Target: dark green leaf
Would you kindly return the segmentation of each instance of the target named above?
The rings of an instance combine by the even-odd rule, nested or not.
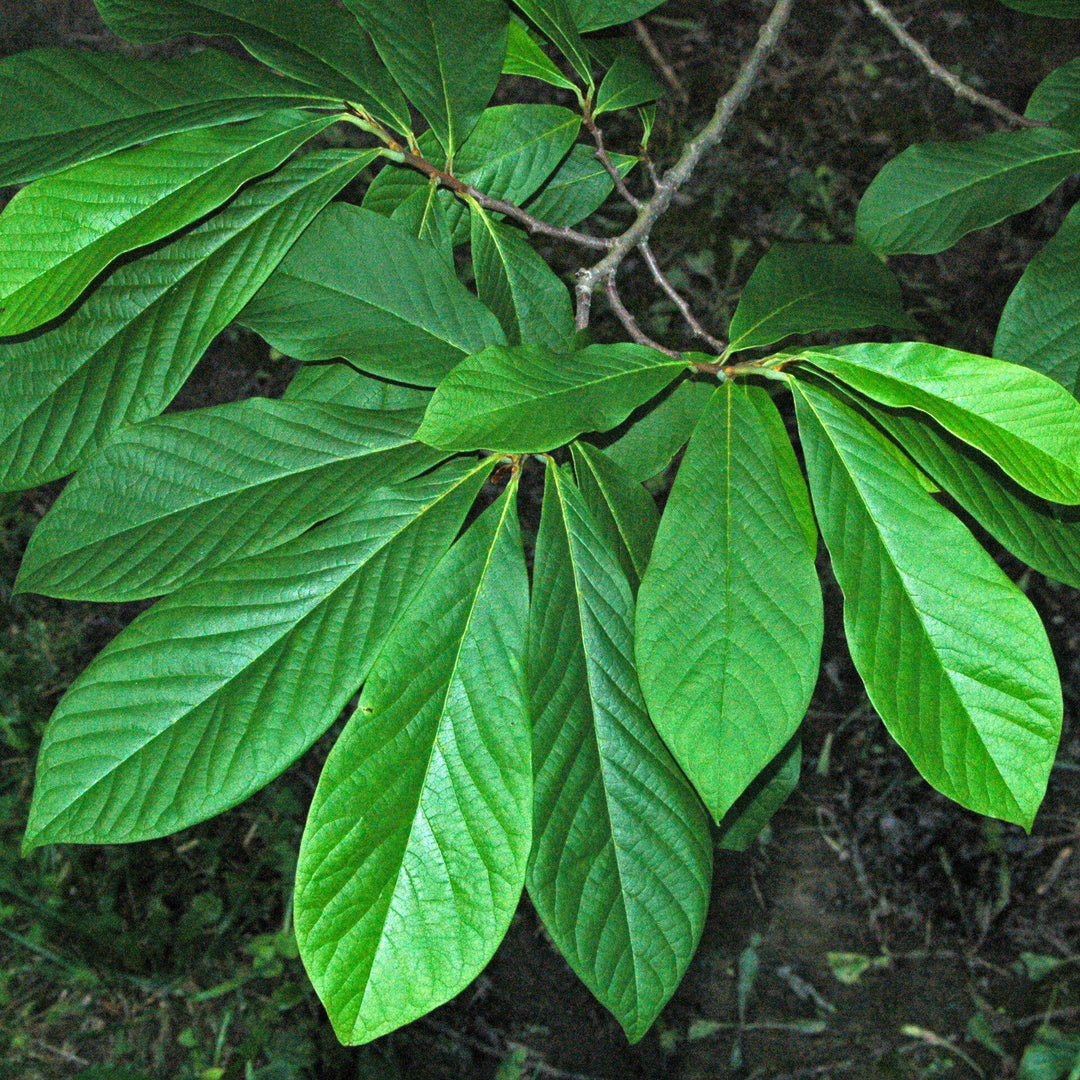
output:
[[[564,445],[583,432],[607,430],[618,425],[634,408],[653,397],[688,367],[686,362],[641,345],[594,345],[578,352],[561,354],[537,346],[493,347],[463,361],[439,384],[416,438],[443,449],[488,449],[511,453],[540,453]]]
[[[562,163],[550,177],[533,200],[526,205],[529,212],[542,220],[558,226],[575,226],[595,212],[606,200],[614,189],[611,177],[595,157],[595,151],[584,145],[575,145]],[[637,162],[638,158],[612,153],[610,157],[622,176],[626,176]]]
[[[451,465],[400,487],[375,490],[347,513],[272,552],[222,566],[200,582],[185,587],[143,614],[102,652],[74,684],[50,722],[39,759],[38,776],[26,842],[28,847],[56,842],[111,843],[148,839],[182,829],[233,806],[278,775],[327,729],[362,682],[390,630],[438,559],[449,548],[491,466],[474,462]]]
[[[663,88],[649,64],[636,49],[631,48],[623,51],[605,75],[597,93],[594,113],[598,116],[604,113],[624,109],[654,101],[663,96]]]
[[[797,787],[800,777],[802,761],[802,741],[797,735],[789,743],[757,777],[719,823],[717,845],[722,850],[741,852],[748,850]]]
[[[920,772],[933,786],[972,811],[1001,817],[1029,828],[1044,793],[1060,732],[1062,704],[1055,662],[1038,616],[1027,600],[954,516],[931,497],[893,455],[884,436],[856,412],[819,388],[801,382],[793,384],[804,452],[817,515],[845,601],[844,620],[849,648],[873,705]]]
[[[591,67],[587,50],[575,23],[569,0],[515,0],[516,5],[566,58],[586,84],[592,85]]]
[[[451,271],[456,273],[454,257],[454,243],[451,221],[458,213],[458,203],[452,193],[434,183],[430,183],[414,192],[391,213],[390,218],[413,236],[431,246]]]
[[[1064,19],[1080,19],[1080,0],[1001,0],[1006,6],[1031,15]]]
[[[1073,131],[1080,121],[1080,57],[1065,64],[1049,74],[1036,88],[1028,104],[1025,114],[1031,119],[1051,123]]]
[[[509,27],[507,55],[503,70],[504,74],[524,76],[534,78],[554,86],[580,93],[574,82],[565,76],[534,39],[525,25],[517,19],[513,19]]]
[[[528,616],[528,585],[512,488],[481,516],[440,562],[398,624],[373,667],[357,709],[328,758],[310,810],[297,867],[295,922],[301,955],[341,1041],[365,1043],[425,1013],[464,989],[493,955],[520,901],[531,837],[530,742],[522,665]]]
[[[304,365],[290,383],[284,395],[285,400],[300,399],[372,410],[418,408],[425,408],[431,396],[429,391],[389,382],[359,373],[345,363]]]
[[[808,498],[780,415],[765,390],[727,382],[719,388],[694,433],[669,496],[638,599],[636,649],[643,691],[658,731],[718,822],[750,784],[792,737],[803,718],[817,679],[823,628],[822,595],[815,568],[815,548],[804,528]],[[790,493],[798,489],[802,508],[797,512]]]
[[[581,32],[585,32],[631,21],[659,6],[664,0],[567,0],[575,22]]]
[[[675,990],[696,948],[707,909],[712,860],[707,825],[701,806],[650,723],[637,681],[633,657],[633,602],[628,583],[580,495],[567,478],[549,463],[534,569],[528,665],[533,724],[535,784],[535,839],[527,879],[530,896],[557,946],[588,987],[614,1013],[633,1042],[641,1038]]]

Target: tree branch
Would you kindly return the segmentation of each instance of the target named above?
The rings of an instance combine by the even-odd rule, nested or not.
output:
[[[657,284],[675,305],[694,335],[702,339],[718,353],[723,353],[727,345],[707,331],[694,315],[687,300],[681,295],[662,270],[647,241],[639,245],[639,249],[648,269]]]
[[[616,280],[614,274],[605,280],[605,287],[609,303],[617,318],[634,342],[638,344],[647,346],[669,356],[677,358],[682,357],[679,352],[662,345],[651,338],[641,329],[633,315],[625,306],[619,293]]]
[[[958,96],[974,104],[988,109],[1008,123],[1023,127],[1034,127],[1047,126],[1042,122],[1036,121],[1017,113],[998,100],[981,93],[965,83],[957,76],[933,58],[926,46],[912,36],[899,21],[894,14],[877,0],[864,0],[867,10],[887,28],[903,47],[912,53],[932,76],[945,84]]]
[[[617,192],[624,200],[636,210],[640,210],[642,203],[629,189],[622,175],[611,159],[606,149],[602,130],[596,123],[590,112],[586,112],[584,119],[584,124],[592,136],[596,147],[595,156],[610,176]]]

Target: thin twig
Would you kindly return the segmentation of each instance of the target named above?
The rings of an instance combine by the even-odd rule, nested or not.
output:
[[[749,95],[768,57],[776,46],[783,29],[790,18],[795,0],[777,0],[768,19],[761,29],[756,45],[742,66],[731,89],[720,99],[710,121],[689,144],[676,164],[665,173],[656,191],[641,208],[635,221],[622,235],[615,239],[605,257],[592,267],[584,268],[578,273],[577,287],[579,327],[582,314],[589,310],[584,298],[601,284],[609,282],[628,254],[648,239],[654,225],[670,206],[677,192],[687,181],[704,155],[722,141],[737,110]]]
[[[635,34],[651,60],[660,72],[665,81],[674,91],[684,106],[689,104],[689,96],[673,68],[659,48],[642,19],[637,19],[632,22]]]
[[[909,33],[892,12],[876,0],[864,0],[867,10],[888,28],[892,34],[906,49],[912,53],[932,76],[945,84],[958,96],[976,105],[989,109],[1002,119],[1011,124],[1024,127],[1034,127],[1047,126],[1042,122],[1033,120],[1014,111],[1003,103],[976,90],[934,59],[926,47]]]
[[[636,210],[640,210],[643,204],[629,189],[622,175],[607,152],[602,131],[590,114],[586,113],[584,120],[585,125],[592,137],[596,146],[595,156],[610,176],[617,192],[624,200]]]
[[[641,329],[633,315],[626,307],[621,298],[614,275],[605,281],[605,285],[608,301],[614,313],[633,341],[638,344],[647,346],[674,358],[680,358],[681,354],[677,351],[662,345],[651,338]]]
[[[726,347],[725,343],[721,341],[706,330],[694,315],[687,300],[682,296],[661,269],[658,262],[647,241],[638,246],[642,256],[654,280],[675,305],[695,336],[699,337],[718,353],[723,353]]]

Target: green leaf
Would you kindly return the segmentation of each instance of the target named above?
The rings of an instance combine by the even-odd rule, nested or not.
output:
[[[574,226],[587,218],[603,204],[615,188],[611,177],[595,157],[595,151],[581,144],[572,147],[569,154],[525,208],[536,217],[558,226]],[[622,176],[626,176],[637,162],[637,158],[610,152],[609,156]]]
[[[403,132],[411,130],[408,105],[376,53],[371,41],[353,18],[329,0],[305,0],[302,5],[283,3],[279,0],[95,0],[99,13],[114,32],[132,42],[153,43],[192,33],[237,38],[256,59],[342,100],[359,104],[377,119]]]
[[[341,204],[327,208],[312,224],[239,316],[241,324],[261,335],[280,352],[308,362],[341,357],[372,373],[399,381],[433,386],[465,356],[506,340],[496,319],[460,282],[431,245],[408,235],[399,224],[359,207]]]
[[[1058,381],[1074,396],[1080,396],[1080,207],[1074,207],[1053,239],[1029,264],[1005,306],[997,331],[993,352],[996,357],[1031,368]]]
[[[245,182],[275,169],[300,146],[335,121],[335,116],[317,117],[298,111],[272,113],[244,124],[185,132],[88,162],[29,185],[17,193],[0,215],[0,337],[25,333],[62,314],[102,272],[123,254],[161,239],[204,217],[230,199]]]
[[[344,363],[304,365],[293,378],[283,396],[285,400],[305,400],[372,410],[392,410],[412,408],[425,408],[431,396],[429,391],[397,384],[362,374]]]
[[[719,823],[717,845],[722,850],[741,852],[747,851],[798,786],[802,762],[802,741],[797,735],[777,755],[749,786]]]
[[[892,160],[879,172],[860,202],[856,219],[856,240],[876,252],[931,254],[947,249],[968,232],[990,226],[1041,203],[1062,181],[1080,169],[1080,140],[1059,130],[1037,128],[995,133],[957,144],[931,143],[911,147]]]
[[[117,601],[162,595],[230,560],[278,546],[354,503],[368,488],[414,476],[440,459],[411,438],[420,414],[415,410],[375,412],[308,401],[255,399],[157,418],[123,430],[75,476],[35,531],[20,570],[18,588],[62,597]]]
[[[575,23],[569,0],[515,0],[516,5],[563,55],[586,84],[591,87],[593,83],[588,52]]]
[[[0,98],[4,103],[4,129],[0,139],[0,186],[24,182],[167,134],[256,117],[272,109],[308,106],[335,107],[335,102],[306,84],[281,77],[211,49],[162,62],[109,54],[44,49],[25,52],[0,60]]]
[[[345,0],[346,5],[375,42],[375,46],[399,86],[428,123],[452,162],[493,95],[505,59],[509,11],[503,0],[390,0]]]
[[[453,194],[434,183],[429,183],[424,187],[414,192],[391,213],[390,218],[413,236],[431,246],[450,270],[456,274],[454,255],[454,240],[450,222],[452,216],[457,216],[458,204]]]
[[[663,96],[664,89],[646,60],[635,48],[628,48],[620,54],[606,74],[598,90],[594,111],[595,116],[608,112],[624,109],[654,101]]]
[[[565,76],[534,39],[525,25],[519,20],[513,18],[509,26],[507,56],[503,69],[504,74],[524,76],[534,78],[551,85],[579,93],[578,89],[574,82]]]
[[[595,345],[577,352],[560,354],[538,346],[491,347],[461,362],[438,386],[416,438],[440,449],[488,449],[511,453],[539,453],[562,446],[585,431],[604,431],[618,425],[634,408],[653,397],[687,368],[686,362],[644,346],[630,344]]]
[[[519,904],[531,838],[531,781],[529,732],[522,666],[528,615],[528,586],[512,486],[463,536],[437,566],[397,626],[372,669],[358,707],[327,760],[308,818],[297,867],[295,922],[301,956],[342,1042],[364,1043],[426,1013],[464,989],[492,956]]]
[[[1080,0],[1000,0],[1008,7],[1031,15],[1064,19],[1080,19]]]
[[[231,563],[173,594],[137,619],[97,657],[64,698],[46,731],[26,840],[27,849],[53,842],[112,843],[151,839],[189,826],[233,806],[270,781],[325,732],[363,681],[388,633],[457,533],[492,463],[456,463],[402,486],[374,490],[349,512],[272,552]]]
[[[728,354],[772,344],[792,334],[803,334],[817,331],[854,329],[877,325],[908,329],[917,328],[903,310],[900,284],[888,268],[874,255],[856,246],[809,244],[777,244],[760,260],[745,287],[729,328]]]
[[[654,500],[641,484],[630,477],[602,451],[587,443],[575,441],[571,446],[577,484],[590,514],[611,551],[615,553],[628,580],[635,591],[647,567],[660,519]]]
[[[69,474],[121,427],[157,414],[172,400],[213,338],[224,330],[323,206],[371,161],[374,152],[325,151],[288,163],[274,175],[246,187],[220,212],[163,247],[117,269],[59,328],[25,341],[0,345],[0,490],[30,487]]]
[[[1080,57],[1059,67],[1039,83],[1029,101],[1025,115],[1034,120],[1052,123],[1072,131],[1080,120]]]
[[[817,680],[823,629],[822,595],[814,564],[815,554],[789,492],[802,478],[781,418],[766,390],[727,382],[719,388],[693,434],[669,497],[638,597],[636,649],[644,695],[658,731],[718,822],[757,776],[791,739],[803,718]]]
[[[634,420],[618,439],[604,447],[604,453],[634,481],[644,482],[657,476],[667,469],[678,452],[687,442],[713,395],[715,383],[687,379],[681,382]]]
[[[799,381],[793,384],[804,453],[817,515],[844,598],[844,624],[851,653],[871,701],[892,734],[930,784],[967,808],[1030,827],[1045,790],[1060,732],[1062,705],[1056,665],[1039,618],[1024,596],[950,512],[928,495],[888,449],[885,438],[867,420],[820,389]]]
[[[472,259],[479,299],[497,316],[510,344],[541,345],[555,352],[566,352],[571,349],[575,333],[574,315],[569,290],[534,249],[521,231],[495,222],[478,204],[472,204]]]
[[[965,444],[948,437],[933,425],[899,411],[889,410],[867,405],[867,410],[876,423],[895,439],[923,470],[957,501],[960,506],[1004,547],[1035,570],[1063,583],[1080,588],[1080,510],[1039,500],[1022,489]]]
[[[616,1016],[633,1042],[642,1037],[677,987],[698,944],[708,904],[712,858],[706,818],[696,797],[651,725],[639,690],[633,657],[633,601],[627,581],[580,495],[565,476],[549,461],[534,567],[528,666],[534,742],[535,834],[527,881],[530,897],[560,951],[587,986]]]
[[[806,362],[883,405],[898,408],[914,408],[926,413],[950,432],[989,456],[1013,479],[1039,497],[1066,504],[1080,504],[1080,403],[1048,377],[1021,366],[924,343],[887,344],[862,344],[825,351],[809,350],[802,354]]]
[[[664,0],[567,0],[575,22],[582,33],[632,21],[659,6]]]

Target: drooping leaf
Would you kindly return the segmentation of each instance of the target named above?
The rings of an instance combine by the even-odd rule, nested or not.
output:
[[[638,597],[636,647],[643,691],[656,727],[718,823],[755,778],[791,739],[803,718],[817,680],[823,629],[822,595],[814,564],[815,550],[804,529],[806,506],[797,511],[790,495],[796,490],[803,505],[808,502],[795,456],[777,409],[764,389],[727,382],[716,391],[687,448],[668,501]]]
[[[860,202],[856,219],[856,240],[877,252],[931,254],[947,249],[968,232],[990,226],[1042,202],[1062,181],[1080,169],[1080,138],[1056,129],[1033,128],[1016,131],[994,133],[961,143],[930,143],[911,147],[892,160],[880,171]]]
[[[605,539],[610,550],[615,553],[632,589],[636,590],[648,564],[660,517],[654,500],[641,484],[630,477],[602,451],[588,443],[575,441],[571,447],[578,487],[595,524]]]
[[[757,777],[719,823],[717,845],[722,850],[741,852],[748,850],[798,786],[802,762],[802,740],[796,735]]]
[[[397,223],[358,207],[342,204],[330,207],[316,219],[239,316],[241,324],[263,336],[276,350],[304,361],[321,361],[341,357],[372,373],[399,381],[433,386],[464,357],[506,340],[495,317],[467,290],[429,244],[411,236]]]
[[[390,630],[442,554],[449,548],[492,464],[452,463],[432,474],[396,488],[377,488],[347,513],[269,553],[229,563],[160,602],[120,634],[77,680],[50,721],[38,763],[38,776],[26,839],[27,848],[55,842],[110,843],[143,840],[177,831],[229,808],[267,783],[300,755],[329,727],[361,684]]]
[[[481,516],[437,566],[397,626],[372,669],[358,707],[327,760],[311,808],[299,855],[294,916],[301,955],[341,1041],[364,1043],[428,1012],[466,987],[492,956],[519,903],[531,837],[531,767],[523,657],[528,616],[528,585],[512,488]]]
[[[996,357],[1034,369],[1058,381],[1074,396],[1080,396],[1080,207],[1074,207],[1053,239],[1029,264],[1005,306],[997,331],[993,352]]]
[[[302,365],[282,396],[286,400],[305,400],[372,410],[393,410],[413,408],[425,408],[431,396],[429,391],[390,382],[360,373],[344,363]]]
[[[279,401],[256,399],[157,418],[123,430],[75,476],[35,531],[20,570],[18,588],[62,597],[120,601],[164,594],[230,560],[275,548],[352,504],[373,487],[408,478],[435,463],[440,457],[411,439],[420,415],[416,410],[376,412],[301,400]]]
[[[684,380],[636,419],[618,439],[604,447],[604,453],[633,480],[644,482],[658,475],[668,467],[680,449],[687,443],[715,390],[715,384],[692,380]]]
[[[530,896],[558,948],[591,991],[613,1012],[633,1042],[641,1038],[675,990],[696,948],[707,908],[711,873],[710,839],[702,807],[650,723],[639,689],[633,659],[633,599],[618,563],[573,484],[549,462],[534,568],[528,666],[533,728],[535,782],[534,839],[527,880]]]
[[[440,384],[428,408],[416,438],[440,449],[488,449],[511,453],[540,453],[564,445],[583,432],[607,430],[618,425],[632,410],[655,395],[687,368],[686,362],[644,346],[631,344],[594,345],[578,352],[559,354],[538,346],[491,347],[461,362]]]
[[[628,22],[660,6],[663,0],[567,0],[577,26],[582,33]]]
[[[654,101],[663,96],[664,88],[643,56],[634,47],[624,50],[617,58],[604,77],[597,93],[594,114],[598,116],[604,113],[624,109]]]
[[[509,11],[504,0],[386,0],[344,0],[371,38],[398,85],[431,126],[449,159],[453,160],[493,95],[505,59]]]
[[[246,181],[272,171],[305,142],[334,122],[334,116],[314,117],[301,111],[278,111],[246,123],[184,132],[82,164],[19,190],[0,215],[0,337],[25,333],[61,315],[118,256],[166,237],[210,213],[231,198]]]
[[[1064,19],[1080,19],[1080,0],[1001,0],[1006,6],[1031,15]]]
[[[533,38],[526,26],[519,20],[513,18],[509,26],[507,56],[504,64],[503,73],[534,78],[554,86],[575,92],[579,92],[573,81],[564,75]]]
[[[900,284],[880,259],[859,247],[827,244],[777,244],[760,260],[744,288],[730,325],[728,353],[770,345],[790,335],[825,330],[844,330],[879,325],[911,330],[913,323],[903,310]]]
[[[615,189],[611,177],[595,157],[595,152],[584,145],[574,145],[569,154],[525,208],[536,217],[558,226],[575,226],[597,210]],[[624,178],[637,162],[638,158],[609,152],[613,163]]]
[[[592,86],[591,67],[588,52],[576,25],[569,0],[515,0],[516,5],[563,55],[586,84]]]
[[[359,104],[377,119],[403,133],[411,129],[407,103],[356,20],[330,0],[306,0],[300,5],[273,0],[94,0],[103,19],[119,36],[136,43],[154,43],[192,33],[237,38],[256,59],[342,100]]]
[[[69,474],[121,427],[159,413],[172,400],[213,338],[230,323],[291,245],[328,201],[372,160],[374,152],[320,151],[289,163],[273,175],[248,186],[220,212],[168,244],[114,271],[61,327],[31,339],[0,346],[0,490],[27,488]]]
[[[334,101],[309,85],[276,75],[211,49],[167,60],[139,60],[126,56],[43,48],[0,59],[0,101],[4,101],[4,129],[0,139],[0,186],[21,183],[152,139],[181,131],[252,118],[272,109],[308,106],[334,107]]]
[[[510,344],[541,345],[555,352],[568,352],[572,346],[575,330],[573,308],[569,290],[534,249],[521,231],[496,222],[477,204],[472,205],[472,259],[479,298],[498,318]]]
[[[1037,86],[1029,101],[1025,115],[1034,120],[1050,123],[1072,131],[1080,121],[1080,57],[1063,65],[1052,72]]]
[[[1013,479],[1039,497],[1067,504],[1080,504],[1080,404],[1067,391],[1047,377],[1022,366],[924,343],[904,343],[891,345],[862,344],[825,351],[812,349],[803,354],[808,363],[875,401],[891,407],[917,409],[932,416],[939,424],[993,459]]]
[[[1060,732],[1062,707],[1056,666],[1042,626],[1030,603],[950,512],[928,495],[885,446],[886,437],[853,410],[819,388],[799,381],[793,385],[803,446],[816,512],[844,598],[844,623],[851,654],[873,704],[889,730],[930,784],[972,811],[1000,817],[1029,828],[1045,789]]]

